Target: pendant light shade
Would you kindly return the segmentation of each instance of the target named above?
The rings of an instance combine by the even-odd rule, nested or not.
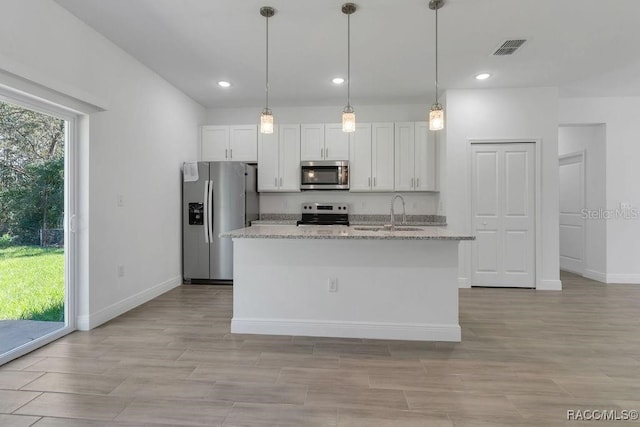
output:
[[[438,103],[434,103],[431,107],[429,114],[429,129],[433,131],[442,130],[444,127],[444,111],[442,105]]]
[[[439,88],[438,83],[438,11],[444,4],[444,0],[429,0],[429,8],[435,11],[435,102],[431,107],[429,113],[429,129],[433,131],[442,130],[444,127],[444,110],[442,105],[438,101],[438,92]]]
[[[274,129],[274,118],[270,109],[264,109],[261,115],[260,122],[260,129],[261,133],[268,134],[273,133]]]
[[[266,43],[266,64],[265,71],[266,69],[265,88],[266,98],[265,107],[261,113],[260,122],[260,132],[264,134],[272,134],[274,131],[274,118],[268,104],[269,100],[269,29],[268,24],[269,18],[275,14],[275,11],[273,7],[265,6],[260,9],[260,13],[266,20],[266,35],[265,39]]]
[[[342,132],[353,132],[356,130],[355,113],[353,108],[350,104],[350,17],[356,10],[356,5],[352,3],[344,3],[341,9],[343,13],[347,15],[348,23],[347,46],[348,59],[347,64],[347,104],[343,110],[342,119]]]

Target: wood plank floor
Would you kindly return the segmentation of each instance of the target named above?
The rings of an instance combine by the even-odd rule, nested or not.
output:
[[[460,291],[460,319],[463,332],[462,343],[437,343],[298,337],[235,335],[228,333],[233,301],[231,288],[192,285],[180,287],[92,331],[76,332],[0,368],[0,426],[195,426],[545,426],[590,424],[567,421],[567,410],[640,410],[640,285],[605,285],[563,273],[563,292],[540,292],[518,289],[464,289]],[[597,425],[630,425],[634,423],[597,422]]]

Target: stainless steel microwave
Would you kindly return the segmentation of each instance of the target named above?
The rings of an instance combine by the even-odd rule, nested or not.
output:
[[[303,161],[301,164],[301,190],[349,190],[349,168],[348,161]]]

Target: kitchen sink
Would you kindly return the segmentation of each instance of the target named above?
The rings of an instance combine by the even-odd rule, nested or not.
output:
[[[361,231],[392,231],[390,226],[354,226],[352,230]],[[414,231],[423,231],[423,228],[412,227],[406,226],[396,226],[393,232]]]

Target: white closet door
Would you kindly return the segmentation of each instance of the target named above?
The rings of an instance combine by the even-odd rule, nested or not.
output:
[[[559,203],[560,211],[559,225],[560,231],[560,269],[583,275],[584,265],[584,251],[585,245],[584,222],[582,215],[582,210],[585,206],[584,173],[584,153],[574,153],[559,157],[559,187],[560,199]]]
[[[535,287],[535,171],[534,167],[535,157],[534,144],[520,143],[512,144],[473,144],[472,149],[472,204],[473,226],[477,239],[473,244],[472,263],[472,286]]]

